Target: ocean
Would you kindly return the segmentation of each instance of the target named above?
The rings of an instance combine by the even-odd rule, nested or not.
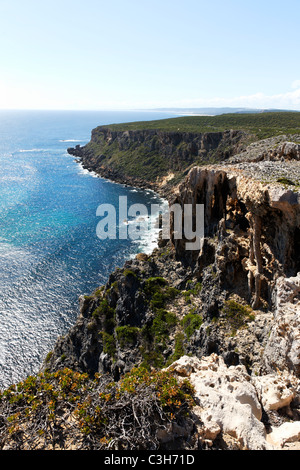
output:
[[[143,204],[150,208],[151,204],[164,203],[155,193],[117,184],[101,178],[85,170],[66,151],[77,144],[83,145],[90,140],[91,130],[97,126],[105,124],[158,119],[175,116],[161,112],[149,112],[29,111],[0,111],[0,390],[29,376],[37,373],[46,355],[53,347],[58,337],[65,334],[75,322],[79,312],[78,297],[83,294],[89,294],[106,282],[110,273],[139,252],[151,252],[156,245],[157,232],[152,231],[139,240],[98,239],[96,229],[99,219],[96,214],[99,204],[111,204],[117,207],[120,196],[127,196],[128,206],[137,203]]]

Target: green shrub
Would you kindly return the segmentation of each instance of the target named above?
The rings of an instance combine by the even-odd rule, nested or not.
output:
[[[182,294],[184,298],[186,303],[190,304],[192,301],[191,297],[194,296],[198,296],[202,289],[202,284],[199,282],[189,289],[182,292]],[[192,283],[192,281],[189,281],[187,284],[188,288]]]
[[[154,319],[144,326],[141,331],[141,337],[143,341],[140,351],[143,358],[143,365],[146,367],[162,368],[166,363],[165,353],[166,347],[166,342],[172,330],[176,325],[178,321],[176,315],[164,309],[156,309]]]
[[[103,327],[105,331],[111,334],[112,333],[115,326],[115,309],[109,306],[107,299],[103,299],[98,307],[93,311],[92,316],[93,318],[98,319],[102,319],[103,321]]]
[[[184,341],[184,334],[182,333],[177,333],[175,337],[175,343],[174,352],[171,358],[172,359],[167,362],[171,363],[177,360],[185,354]]]
[[[129,276],[136,278],[137,278],[137,276],[132,270],[126,269],[125,269],[123,273],[125,277],[131,277]]]
[[[141,346],[140,350],[141,356],[142,354],[143,360],[141,366],[148,368],[155,367],[153,368],[159,369],[163,368],[165,364],[165,359],[163,355],[163,347],[159,346],[160,345],[156,345],[149,349],[144,346]]]
[[[113,358],[115,356],[116,352],[116,343],[115,339],[113,335],[104,331],[102,332],[101,332],[103,344],[103,351],[106,355],[107,354]]]
[[[49,362],[51,359],[53,355],[53,352],[52,351],[48,352],[48,353],[45,359],[45,362]]]
[[[285,177],[280,177],[282,178],[278,178],[277,181],[278,182],[284,185],[288,186],[293,185],[291,186],[295,186],[295,183],[289,179]]]
[[[101,297],[103,292],[105,288],[104,284],[103,286],[102,286],[98,289],[95,291],[94,295],[97,297]]]
[[[253,311],[250,306],[240,304],[232,299],[225,301],[225,304],[222,310],[223,315],[227,324],[231,327],[232,334],[235,334],[238,329],[243,328],[250,322],[254,320],[255,316]]]
[[[188,339],[189,339],[196,330],[200,328],[203,322],[203,320],[201,316],[195,313],[191,312],[190,312],[182,319],[181,324]]]
[[[187,379],[180,381],[173,375],[171,371],[164,370],[162,371],[151,371],[151,374],[148,369],[143,367],[137,367],[132,369],[129,373],[125,375],[118,385],[119,391],[119,396],[124,393],[135,394],[139,392],[140,387],[145,387],[151,385],[157,393],[158,400],[162,407],[169,412],[173,412],[177,409],[180,409],[183,405],[194,406],[195,404],[193,397],[194,393],[194,388]]]
[[[146,295],[149,299],[151,308],[154,309],[159,309],[164,308],[167,302],[173,299],[178,295],[179,291],[175,288],[168,286],[168,282],[164,278],[160,277],[152,277],[147,279],[145,283],[144,291]]]
[[[136,327],[125,326],[121,326],[116,328],[117,339],[121,347],[125,347],[129,345],[133,345],[137,342],[138,336],[140,329]]]
[[[165,286],[168,284],[166,280],[164,278],[160,277],[149,277],[145,282],[145,286],[144,290],[147,295],[153,295],[155,292],[160,291],[160,288]]]
[[[156,312],[155,317],[154,317],[151,329],[152,335],[154,339],[158,339],[158,340],[169,335],[170,331],[170,329],[176,325],[177,321],[176,315],[163,309],[158,309]]]

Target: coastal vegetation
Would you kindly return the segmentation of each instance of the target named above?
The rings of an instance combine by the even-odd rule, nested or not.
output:
[[[231,334],[234,335],[238,329],[245,328],[249,322],[254,321],[255,317],[254,311],[252,310],[250,306],[241,304],[236,301],[232,299],[228,299],[225,303],[224,307],[223,307],[221,312],[223,325],[227,325],[231,330]]]
[[[180,422],[188,417],[194,404],[194,390],[188,380],[178,381],[170,371],[147,370],[141,366],[133,369],[118,382],[112,382],[106,376],[97,375],[91,380],[88,375],[65,368],[52,373],[47,372],[27,377],[24,381],[11,386],[0,394],[0,429],[1,441],[5,441],[14,450],[24,449],[29,450],[81,449],[101,450],[109,447],[127,450],[158,448],[159,444],[156,434],[157,428],[166,429],[169,424]]]
[[[169,132],[198,133],[223,132],[229,129],[242,130],[252,135],[257,140],[283,134],[296,134],[300,133],[300,112],[265,112],[261,113],[244,113],[240,114],[236,113],[211,116],[188,116],[149,121],[120,124],[115,124],[101,127],[105,128],[109,128],[114,131],[120,131],[157,130]]]
[[[201,166],[225,161],[234,155],[245,150],[249,144],[269,138],[279,136],[286,135],[288,140],[293,140],[298,142],[300,133],[300,112],[267,112],[265,113],[235,114],[228,114],[213,116],[191,116],[177,117],[153,121],[137,122],[99,126],[93,130],[90,142],[86,146],[67,149],[69,153],[80,158],[84,166],[107,178],[123,183],[143,187],[151,187],[160,192],[163,186],[167,194],[169,188],[176,186],[194,165]]]

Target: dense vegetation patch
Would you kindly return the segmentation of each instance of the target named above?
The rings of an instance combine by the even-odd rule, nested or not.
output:
[[[189,339],[196,330],[200,328],[203,322],[203,320],[201,316],[193,312],[190,312],[185,316],[181,322],[182,325],[184,329],[184,331],[188,339]]]
[[[214,116],[188,116],[151,121],[116,124],[102,127],[108,127],[115,131],[138,130],[158,130],[172,132],[189,132],[193,133],[222,132],[229,129],[242,130],[254,135],[259,139],[267,138],[275,135],[286,134],[296,134],[300,132],[300,112],[267,112],[265,113],[226,114]]]
[[[175,298],[179,294],[179,290],[175,288],[169,286],[167,280],[161,277],[152,277],[147,279],[145,283],[144,291],[150,303],[151,308],[155,309],[164,308],[167,302]]]
[[[20,450],[53,449],[154,449],[159,448],[158,430],[164,430],[172,423],[182,424],[187,419],[194,402],[193,397],[194,389],[187,380],[180,382],[168,370],[160,371],[150,370],[141,367],[135,368],[118,382],[109,382],[107,377],[98,375],[92,380],[85,374],[78,373],[66,368],[53,373],[46,372],[35,376],[30,376],[24,381],[10,387],[0,394],[0,448]]]
[[[246,327],[248,323],[255,319],[254,313],[250,306],[244,305],[241,304],[232,299],[228,299],[225,303],[221,313],[222,313],[222,320],[229,326],[231,330],[231,334],[234,335],[238,329]]]

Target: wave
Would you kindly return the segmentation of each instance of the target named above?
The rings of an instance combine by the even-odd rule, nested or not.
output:
[[[42,152],[49,152],[54,150],[52,149],[44,149],[38,148],[34,148],[32,149],[19,149],[18,152],[21,153],[25,153]]]
[[[63,139],[59,140],[59,142],[84,142],[84,140],[70,139]]]
[[[138,239],[131,241],[137,248],[134,254],[131,255],[131,258],[135,258],[136,254],[141,252],[150,255],[153,251],[158,245],[159,234],[161,230],[159,226],[159,213],[150,214],[148,217],[139,217],[133,220],[126,221],[122,222],[127,225],[133,224],[137,226],[139,222],[143,222],[147,221],[148,230],[147,228],[143,231]],[[161,207],[163,210],[163,212],[167,210],[168,203],[163,200],[161,202]]]
[[[17,176],[13,175],[3,176],[0,175],[0,181],[5,182],[5,181],[10,182],[24,182],[27,178],[23,176]],[[0,241],[1,243],[1,239],[0,237]]]
[[[83,167],[81,162],[78,162],[78,165],[79,169],[78,174],[82,176],[91,176],[95,178],[98,178],[99,176],[98,174]]]

